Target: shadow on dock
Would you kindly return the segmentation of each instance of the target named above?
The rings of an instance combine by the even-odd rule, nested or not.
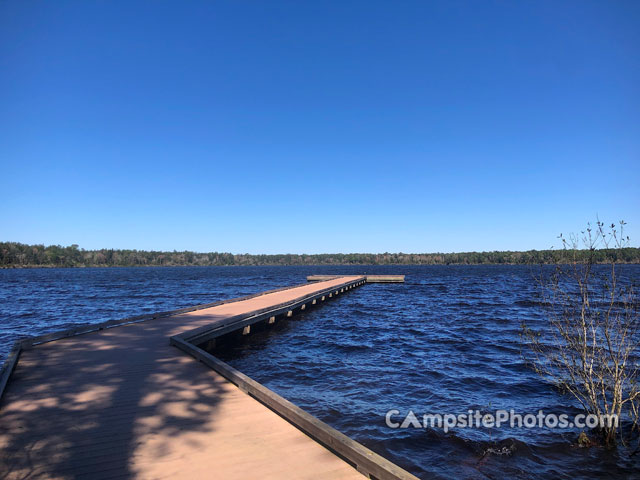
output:
[[[145,462],[162,462],[181,453],[175,446],[184,442],[198,449],[196,432],[210,433],[215,429],[217,405],[229,390],[225,381],[216,380],[209,369],[199,363],[195,369],[192,359],[167,346],[166,341],[161,345],[148,341],[159,327],[149,323],[142,328],[119,327],[128,331],[117,344],[93,335],[58,341],[55,350],[47,345],[24,352],[8,390],[22,399],[2,408],[0,412],[2,452],[2,469],[9,478],[50,477],[81,477],[94,478],[131,477],[135,475],[133,456],[145,457]],[[46,472],[41,460],[46,458]],[[175,442],[182,435],[184,440]],[[54,398],[49,392],[57,392]]]

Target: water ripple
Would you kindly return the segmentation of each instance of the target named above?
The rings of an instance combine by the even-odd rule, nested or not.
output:
[[[535,429],[455,429],[447,433],[434,429],[393,430],[385,426],[384,415],[392,407],[402,412],[461,414],[471,410],[515,409],[524,413],[544,411],[573,414],[581,410],[529,370],[520,357],[520,322],[543,323],[542,306],[536,299],[533,271],[524,266],[353,267],[214,267],[0,270],[0,354],[4,359],[13,341],[25,335],[37,335],[87,322],[98,322],[236,297],[305,281],[305,276],[314,273],[406,273],[406,284],[382,284],[365,286],[265,331],[259,331],[215,352],[231,364],[344,433],[422,478],[601,478],[638,476],[640,455],[630,458],[612,451],[575,448],[575,431]],[[640,268],[634,267],[634,275],[640,278]]]

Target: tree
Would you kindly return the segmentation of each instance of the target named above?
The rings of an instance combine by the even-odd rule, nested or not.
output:
[[[523,337],[528,347],[524,354],[536,372],[555,383],[561,391],[574,397],[587,413],[599,416],[616,415],[621,423],[600,425],[595,431],[606,446],[614,446],[617,442],[638,434],[638,416],[640,404],[640,391],[638,387],[638,366],[639,326],[638,297],[631,278],[620,274],[622,266],[617,262],[615,252],[624,249],[629,243],[629,238],[623,236],[624,222],[606,228],[599,220],[594,228],[590,225],[579,235],[572,235],[568,239],[560,236],[565,255],[560,258],[571,259],[566,263],[556,263],[552,272],[541,273],[538,279],[543,303],[549,321],[548,328],[533,330],[523,323]],[[594,267],[603,254],[610,259],[607,267]],[[623,436],[621,430],[622,422],[629,427]]]

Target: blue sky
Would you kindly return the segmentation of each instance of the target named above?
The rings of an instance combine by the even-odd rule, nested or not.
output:
[[[578,231],[598,216],[605,221],[626,220],[633,245],[640,245],[640,2],[573,1],[311,2],[83,1],[3,1],[0,10],[0,240],[100,248],[228,251],[236,253],[409,252],[542,249],[557,245],[557,234]]]

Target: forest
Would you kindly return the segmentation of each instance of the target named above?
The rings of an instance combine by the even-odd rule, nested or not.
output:
[[[188,251],[150,251],[113,249],[85,250],[76,245],[67,246],[51,245],[30,245],[14,242],[0,242],[0,268],[59,267],[114,267],[147,266],[248,266],[307,265],[447,265],[458,264],[462,265],[481,264],[549,264],[570,262],[574,259],[586,258],[590,252],[586,250],[544,250],[443,253],[390,253],[282,254],[235,254],[220,252],[199,253]],[[595,263],[607,263],[613,260],[620,263],[640,263],[640,248],[629,247],[620,249],[603,249],[594,251]]]

